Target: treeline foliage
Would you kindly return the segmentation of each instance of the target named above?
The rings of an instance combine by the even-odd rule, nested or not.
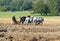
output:
[[[0,11],[20,11],[33,10],[34,12],[32,13],[40,13],[42,15],[59,15],[60,13],[60,0],[0,0]]]
[[[0,0],[0,11],[19,11],[28,10],[32,8],[32,4],[34,0]]]
[[[42,16],[42,14],[45,15],[59,15],[60,9],[60,0],[36,0],[33,4],[33,8],[34,12],[32,13],[36,12],[40,13]]]

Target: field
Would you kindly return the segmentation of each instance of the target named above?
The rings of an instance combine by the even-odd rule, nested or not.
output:
[[[15,24],[11,24],[11,17],[14,15],[16,15],[17,20],[19,20],[19,16],[27,16],[28,15],[39,16],[39,14],[30,14],[30,13],[26,11],[27,12],[0,12],[0,41],[60,41],[60,16],[41,16],[43,17],[45,21],[44,21],[43,25],[35,25],[33,24],[29,25],[31,24],[26,25],[22,24],[24,25],[20,24],[20,25],[17,24],[13,25]]]

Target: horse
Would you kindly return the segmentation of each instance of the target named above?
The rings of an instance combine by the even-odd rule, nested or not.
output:
[[[18,23],[15,16],[12,16],[12,23],[17,24],[18,24]]]
[[[23,25],[24,22],[28,24],[31,23],[39,24],[43,24],[44,18],[40,17],[28,16],[22,16],[20,19],[20,23],[22,23]]]
[[[20,16],[20,23],[24,24],[23,23],[25,22],[26,16],[22,16],[21,18]]]
[[[44,18],[40,17],[36,17],[35,21],[34,19],[35,23],[36,24],[43,24]]]
[[[27,16],[25,20],[27,22],[25,23],[29,23],[28,24],[33,22],[33,17],[31,16]]]
[[[39,24],[43,24],[44,19],[41,17],[39,17],[30,16],[26,17],[26,20],[25,20],[28,24],[31,23]]]

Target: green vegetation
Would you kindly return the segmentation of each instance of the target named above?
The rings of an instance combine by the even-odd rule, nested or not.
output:
[[[59,14],[60,8],[59,10],[60,6],[59,3],[60,5],[60,1],[58,0],[44,0],[46,1],[42,0],[36,0],[33,4],[33,11],[36,12],[40,13],[42,15],[51,15],[55,16],[53,15],[58,16]]]
[[[31,14],[31,11],[26,11],[16,12],[12,12],[8,11],[10,12],[0,12],[0,18],[11,18],[14,14],[16,17],[17,18],[18,18],[22,16],[26,16],[30,15],[38,17],[50,18],[55,17],[60,17],[58,16],[41,16],[41,15],[37,13],[38,14]]]
[[[53,15],[57,16],[60,15],[60,0],[0,0],[0,11],[8,11],[6,12],[11,11],[8,13],[18,11],[18,12],[25,11],[34,11],[33,14],[34,14],[37,13],[35,14],[40,13],[42,15],[48,15],[46,16],[50,15],[55,16]],[[10,15],[10,14],[9,13],[9,15]]]
[[[28,10],[32,8],[32,4],[34,0],[0,0],[0,11],[21,11]],[[4,10],[4,8],[5,8],[5,9]]]
[[[29,11],[25,11],[17,12],[19,11],[15,12],[9,12],[11,11],[7,12],[0,12],[0,18],[11,18],[14,14],[17,18],[21,16],[26,16],[31,15]]]

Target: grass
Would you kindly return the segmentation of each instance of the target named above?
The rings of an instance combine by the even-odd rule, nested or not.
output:
[[[31,14],[31,11],[23,11],[17,12],[19,11],[13,12],[7,11],[9,12],[0,12],[0,18],[10,18],[14,15],[18,18],[21,16],[26,16],[30,15],[38,17],[39,16],[41,15],[39,14]],[[58,16],[42,16],[40,17],[49,18],[56,17]],[[59,15],[58,17],[60,17]]]
[[[23,16],[31,15],[29,14],[31,13],[27,11],[24,11],[20,12],[0,12],[0,18],[11,18],[14,14],[18,19],[18,17]]]

